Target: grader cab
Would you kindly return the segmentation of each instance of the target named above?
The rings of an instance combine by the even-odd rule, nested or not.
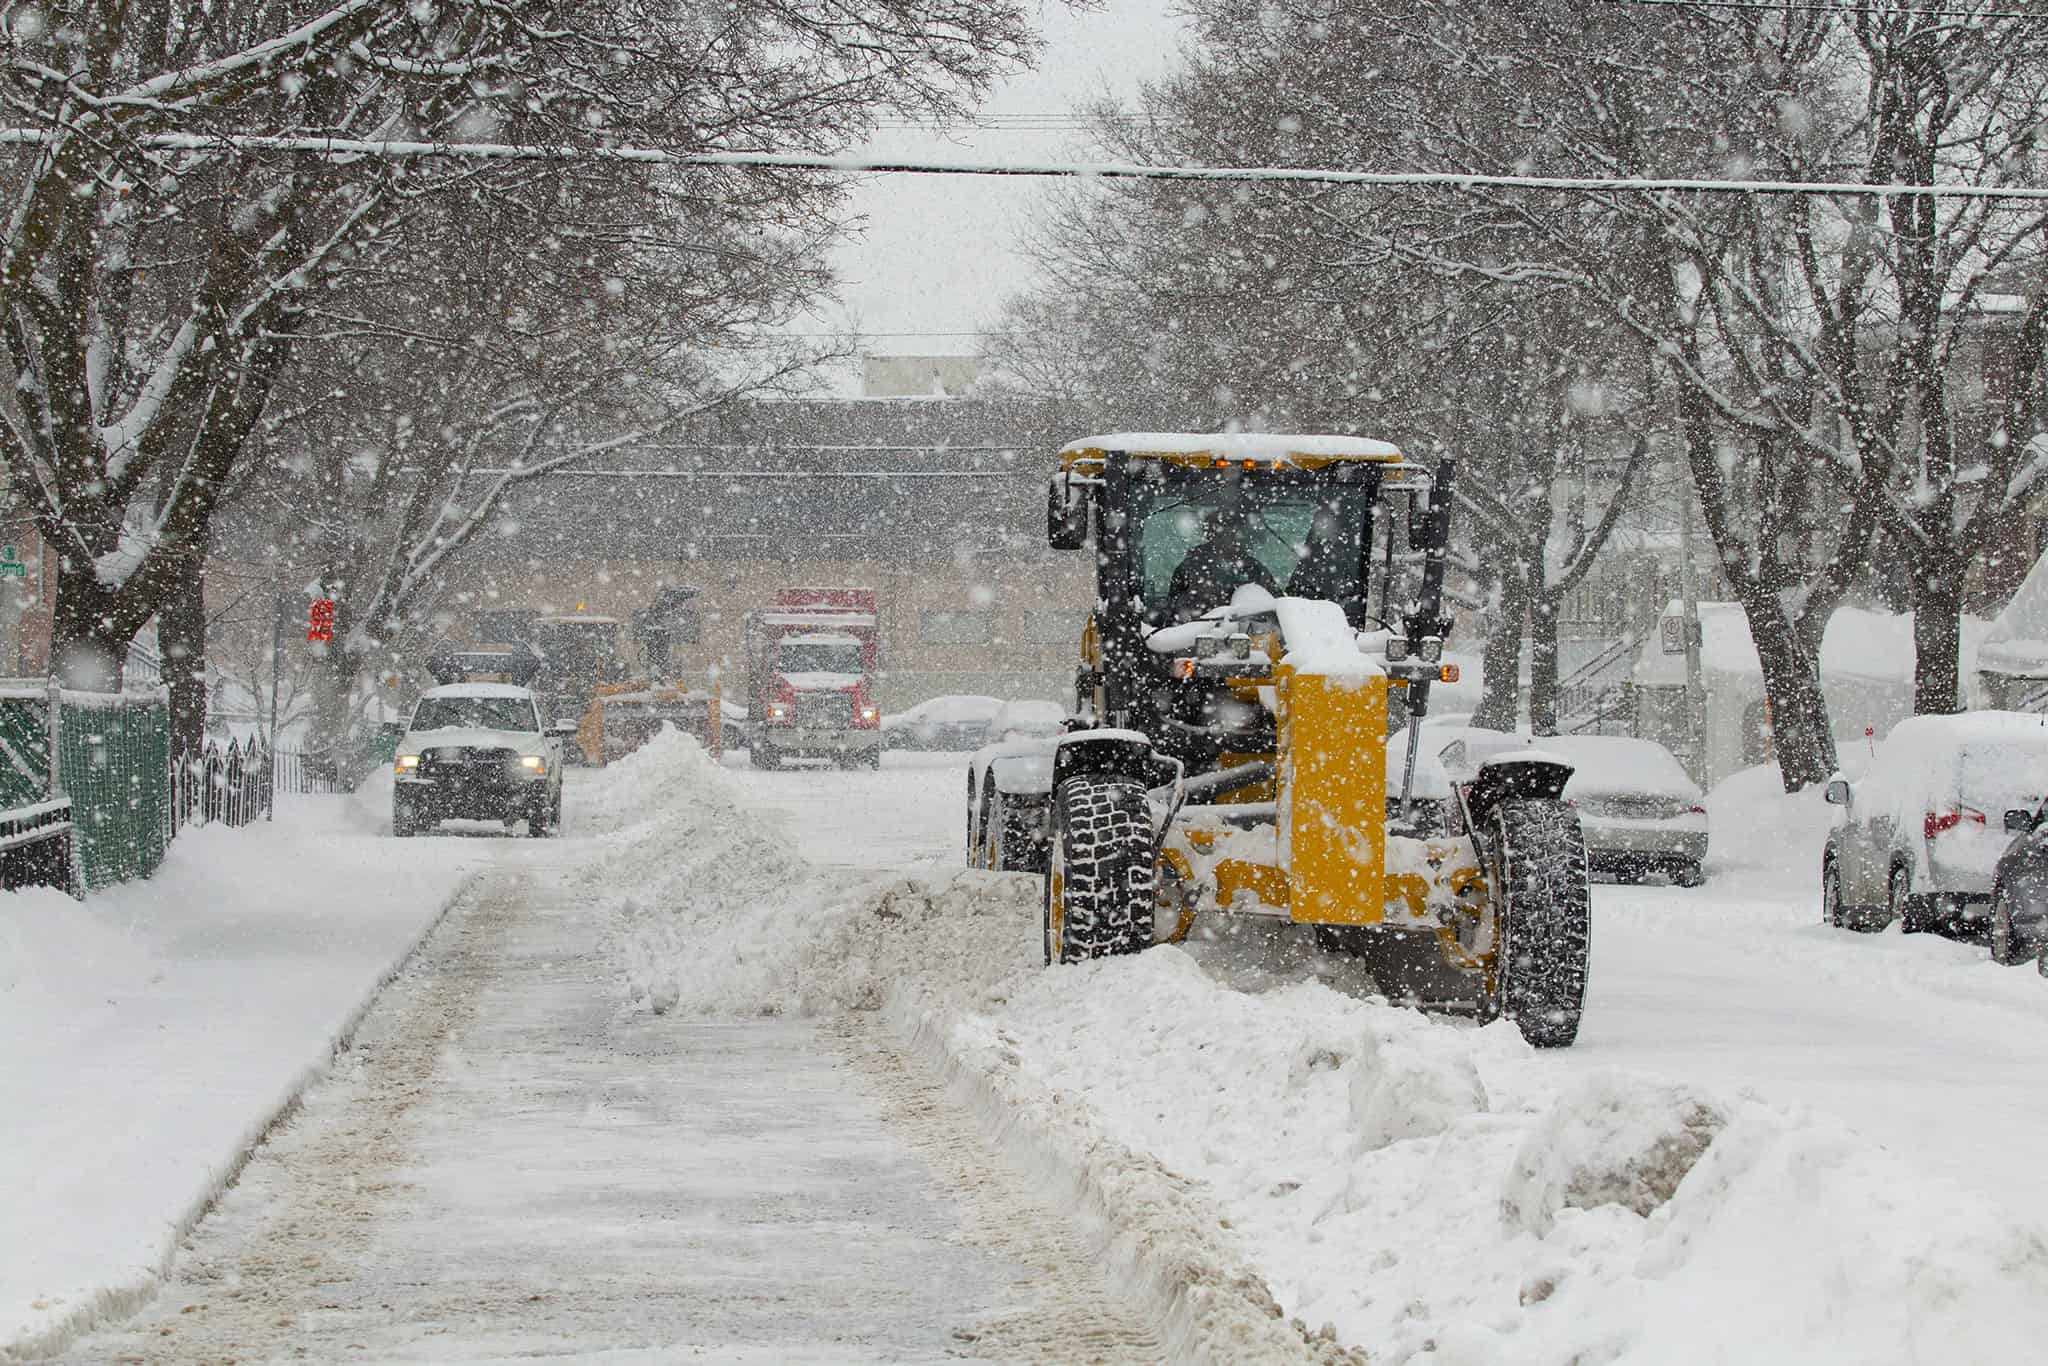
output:
[[[1043,856],[1045,956],[1050,964],[1128,953],[1185,936],[1200,917],[1227,914],[1275,917],[1311,927],[1322,949],[1361,956],[1389,995],[1513,1020],[1533,1045],[1568,1046],[1580,1025],[1588,946],[1587,861],[1576,813],[1560,796],[1571,766],[1512,738],[1453,745],[1418,792],[1417,763],[1431,686],[1452,676],[1442,657],[1452,465],[1424,468],[1387,443],[1336,436],[1147,434],[1092,437],[1067,446],[1049,490],[1049,539],[1056,548],[1094,550],[1099,600],[1082,640],[1075,729],[1053,745]],[[1398,537],[1419,581],[1398,613],[1384,607]]]

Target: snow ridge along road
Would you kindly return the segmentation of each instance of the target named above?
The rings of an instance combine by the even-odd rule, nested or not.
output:
[[[758,936],[722,942],[724,890],[670,889],[625,942],[650,1004],[688,1000],[731,959],[761,983],[756,1008],[821,1011],[876,1005],[981,1101],[1013,1150],[1044,1155],[1047,1178],[1087,1196],[1119,1231],[1157,1252],[1146,1224],[1181,1204],[1176,1226],[1278,1301],[1275,1310],[1381,1362],[1883,1362],[2027,1360],[2048,1337],[2048,1201],[2040,1190],[2048,1000],[2035,977],[1986,965],[1980,950],[1920,936],[1847,937],[1820,928],[1812,894],[1823,816],[1814,803],[1739,784],[1714,818],[1722,853],[1708,889],[1600,887],[1590,1028],[1571,1053],[1536,1055],[1506,1025],[1484,1029],[1388,1006],[1345,963],[1320,956],[1289,928],[1246,927],[1124,960],[1045,971],[1037,965],[1037,888],[1031,879],[958,872],[958,772],[948,766],[865,775],[731,772],[727,790],[699,783],[706,806],[734,809],[697,833],[707,839],[765,808],[784,824],[745,837],[760,858],[872,867],[871,826],[900,857],[911,825],[928,831],[926,866],[862,895],[759,898]]]

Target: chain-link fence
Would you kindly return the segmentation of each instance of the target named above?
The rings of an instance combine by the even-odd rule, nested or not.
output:
[[[0,688],[0,824],[8,828],[7,861],[0,861],[0,880],[11,886],[35,881],[93,889],[155,872],[171,835],[169,724],[167,700],[162,691],[105,695],[30,687]],[[53,705],[56,765],[51,764]],[[63,858],[53,851],[59,843],[68,847]]]

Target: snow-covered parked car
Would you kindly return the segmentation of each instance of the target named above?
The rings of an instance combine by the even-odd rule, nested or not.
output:
[[[881,721],[884,749],[969,752],[988,740],[990,724],[1003,703],[993,696],[963,694],[932,697],[901,712],[885,715]]]
[[[1592,871],[1626,881],[1662,874],[1681,886],[1697,886],[1704,880],[1703,865],[1708,851],[1709,829],[1703,794],[1670,751],[1653,740],[1617,736],[1569,735],[1543,737],[1535,743],[1570,760],[1574,772],[1562,795],[1578,809]]]
[[[463,682],[426,690],[418,700],[396,754],[392,826],[394,836],[406,837],[450,819],[526,823],[532,837],[544,837],[558,832],[562,813],[562,726],[545,726],[531,690],[514,684]]]
[[[1915,716],[1902,721],[1878,747],[1861,777],[1833,776],[1826,786],[1826,801],[1842,809],[1825,845],[1821,872],[1823,917],[1830,926],[1878,930],[1896,918],[1908,932],[1932,929],[1948,920],[1980,920],[1988,914],[1997,866],[2014,838],[2004,828],[2005,811],[2039,809],[2048,791],[2048,725],[2041,716],[2015,712],[1981,711],[1950,715]]]
[[[1045,860],[1054,746],[1066,727],[1067,710],[1056,701],[1024,700],[1003,703],[989,725],[990,742],[969,757],[966,848],[968,865],[1002,871],[1043,871]]]

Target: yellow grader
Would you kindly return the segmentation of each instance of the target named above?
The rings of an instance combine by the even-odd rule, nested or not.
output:
[[[1435,785],[1418,792],[1417,762],[1431,685],[1456,677],[1441,655],[1450,622],[1442,605],[1453,465],[1417,465],[1388,443],[1336,436],[1145,434],[1094,436],[1065,447],[1049,490],[1048,537],[1054,548],[1094,550],[1098,601],[1082,637],[1074,728],[1051,745],[1049,794],[1042,780],[1016,802],[1044,815],[1040,840],[1005,839],[1008,866],[1040,865],[1044,880],[1044,951],[1049,964],[1128,953],[1182,937],[1204,915],[1264,915],[1310,926],[1322,949],[1361,956],[1389,996],[1512,1020],[1534,1046],[1569,1046],[1580,1024],[1589,939],[1587,858],[1576,812],[1560,796],[1571,766],[1525,744],[1453,744],[1428,771]],[[1417,584],[1398,614],[1385,606],[1398,538]],[[977,826],[1004,820],[1004,792],[969,813],[970,855],[989,844]],[[1376,548],[1381,562],[1381,619],[1371,611]]]

